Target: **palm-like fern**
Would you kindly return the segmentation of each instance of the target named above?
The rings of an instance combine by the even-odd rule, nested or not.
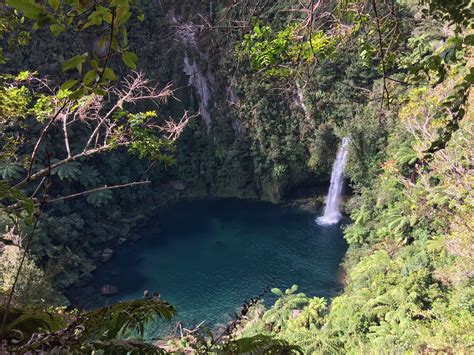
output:
[[[403,166],[404,165],[410,165],[414,164],[418,159],[419,161],[419,157],[416,151],[410,146],[405,145],[401,147],[400,147],[395,156],[397,163]]]
[[[303,293],[295,293],[298,289],[297,285],[293,285],[290,289],[288,289],[284,292],[277,288],[270,290],[275,294],[281,296],[275,303],[272,308],[267,311],[262,318],[265,323],[270,325],[275,330],[281,330],[287,321],[291,316],[293,310],[297,310],[301,309],[306,306],[309,302],[309,298]]]
[[[108,340],[116,338],[124,331],[129,331],[136,332],[142,337],[145,330],[145,325],[159,317],[169,321],[175,313],[174,308],[169,304],[165,302],[156,300],[138,300],[130,302],[120,303],[95,310],[86,313],[74,322],[84,325],[85,331],[84,337],[97,336],[103,340]]]
[[[8,322],[6,337],[12,343],[19,340],[13,338],[13,334],[21,334],[32,335],[27,342],[25,336],[14,350],[20,352],[37,351],[71,353],[87,353],[99,350],[106,354],[128,353],[137,354],[160,354],[161,350],[136,339],[122,339],[125,334],[132,332],[142,337],[144,333],[146,324],[158,318],[170,320],[175,313],[174,308],[168,303],[158,300],[144,300],[120,303],[80,314],[74,317],[68,326],[64,328],[64,323],[58,323],[48,312],[39,311],[32,316],[22,318],[21,316],[25,311],[15,311],[24,312],[18,314],[14,312],[8,317],[13,319]]]
[[[323,318],[323,314],[326,309],[326,300],[323,298],[315,297],[310,299],[308,305],[303,308],[300,313],[296,318],[292,319],[288,322],[288,327],[291,329],[297,330],[301,328],[309,329],[313,327],[321,324]]]
[[[82,348],[84,353],[89,353],[93,354],[97,353],[108,354],[116,354],[139,355],[156,355],[165,354],[166,352],[159,348],[151,344],[145,343],[141,341],[133,339],[113,339],[106,341],[94,341],[88,344]]]
[[[26,307],[21,309],[17,308],[10,308],[6,320],[5,326],[3,330],[3,334],[0,334],[0,338],[6,339],[10,342],[20,342],[28,340],[35,332],[53,332],[58,330],[65,326],[64,320],[56,313],[33,307]],[[0,320],[3,320],[5,315],[5,309],[2,305],[0,308]]]
[[[264,335],[257,335],[252,337],[242,338],[228,342],[223,349],[218,349],[216,353],[235,354],[302,354],[301,350],[298,346],[290,345],[287,341]]]

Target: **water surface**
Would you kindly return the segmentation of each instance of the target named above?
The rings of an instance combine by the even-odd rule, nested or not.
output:
[[[94,292],[87,300],[88,305],[99,306],[112,302],[142,298],[144,290],[160,292],[162,298],[174,305],[178,312],[178,319],[186,325],[191,326],[203,321],[211,328],[228,321],[245,300],[258,295],[267,287],[287,288],[298,283],[301,291],[313,296],[331,297],[340,290],[338,279],[339,267],[347,247],[339,225],[319,226],[314,221],[315,216],[293,208],[287,208],[252,200],[199,200],[178,202],[160,211],[155,219],[151,220],[148,225],[136,231],[142,238],[136,242],[124,245],[116,251],[110,261],[95,271]],[[100,296],[99,289],[106,284],[116,285],[120,291],[118,295],[107,298]],[[264,300],[268,305],[275,300],[274,295],[267,293]],[[86,295],[75,294],[85,301]]]

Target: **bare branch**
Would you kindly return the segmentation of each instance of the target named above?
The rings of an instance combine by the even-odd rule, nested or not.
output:
[[[65,146],[67,153],[67,157],[70,158],[71,156],[71,152],[69,142],[67,127],[67,115],[63,115],[62,119],[63,123],[63,127],[64,139]]]
[[[32,151],[30,165],[27,176],[15,185],[15,188],[22,188],[35,179],[45,177],[48,173],[48,168],[40,168],[34,173],[33,164],[36,160],[40,148],[46,136],[56,122],[62,122],[59,128],[63,136],[63,148],[67,156],[51,165],[51,170],[65,164],[119,147],[129,146],[136,135],[136,126],[133,126],[133,114],[128,106],[137,104],[144,101],[165,102],[173,93],[170,84],[160,89],[153,85],[140,72],[133,72],[121,81],[117,87],[105,89],[107,93],[106,97],[93,94],[84,97],[73,103],[69,100],[62,100],[57,97],[45,78],[35,81],[39,90],[51,91],[56,108],[53,115],[44,127]],[[153,132],[172,142],[176,141],[182,133],[190,118],[186,112],[181,119],[176,121],[159,119],[154,115],[147,116],[140,126],[153,134]],[[74,150],[69,137],[71,123],[82,126],[88,134],[77,143],[85,145],[79,152]]]
[[[108,186],[106,185],[102,187],[92,189],[78,193],[69,195],[47,201],[47,203],[50,203],[62,201],[69,199],[78,197],[90,194],[91,193],[108,190],[118,189],[121,188],[147,184],[151,183],[151,181],[147,180],[145,181],[134,182],[118,185]]]
[[[196,117],[194,116],[188,116],[188,112],[185,112],[185,113],[178,123],[174,122],[176,121],[170,120],[165,121],[165,125],[164,126],[160,126],[156,127],[162,132],[165,133],[166,138],[172,142],[176,141],[179,137],[188,123],[191,118]]]
[[[49,130],[54,122],[62,111],[67,105],[69,101],[65,100],[63,104],[58,108],[47,124],[43,129],[35,145],[31,155],[30,162],[28,170],[27,180],[31,179],[33,165],[35,161],[38,151],[38,150],[46,135]]]

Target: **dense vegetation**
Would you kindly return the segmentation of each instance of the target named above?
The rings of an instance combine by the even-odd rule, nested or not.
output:
[[[403,18],[399,20],[414,33],[389,54],[400,56],[391,63],[379,55],[379,67],[383,65],[382,78],[375,82],[374,87],[386,86],[376,101],[387,100],[380,107],[377,101],[363,110],[360,116],[345,124],[343,132],[352,136],[353,150],[347,174],[351,177],[356,193],[351,202],[351,217],[354,222],[344,233],[350,249],[346,258],[347,284],[343,294],[331,300],[329,309],[324,299],[309,298],[293,289],[285,292],[274,290],[281,298],[273,307],[243,327],[242,336],[254,334],[277,334],[278,338],[297,344],[306,352],[379,352],[389,349],[394,352],[417,351],[469,352],[473,345],[472,270],[472,222],[473,218],[472,173],[472,96],[469,92],[473,81],[472,54],[472,36],[469,29],[472,24],[472,12],[463,17],[460,4],[453,9],[431,5],[443,15],[435,18],[448,18],[458,25],[445,39],[425,21],[413,25]],[[393,83],[382,82],[393,75]],[[366,48],[360,55],[365,56]]]
[[[0,289],[4,305],[0,309],[2,344],[24,350],[43,349],[47,351],[156,353],[160,351],[194,349],[199,352],[253,352],[354,353],[428,351],[469,353],[474,345],[473,264],[473,93],[473,10],[470,1],[338,1],[301,3],[293,0],[252,4],[245,1],[214,3],[175,4],[171,1],[137,3],[131,0],[109,1],[8,0],[2,8],[0,60],[6,65],[0,78],[1,166],[1,224],[4,231],[1,241]],[[345,260],[346,288],[332,300],[308,297],[295,287],[285,291],[272,289],[280,298],[269,310],[256,300],[222,334],[190,333],[159,348],[139,341],[145,323],[155,317],[170,318],[175,312],[167,303],[154,299],[125,303],[90,312],[66,310],[67,301],[60,291],[93,272],[106,244],[126,242],[131,228],[157,206],[179,197],[206,196],[256,197],[280,203],[292,187],[326,180],[339,138],[350,137],[350,156],[346,172],[355,193],[347,205],[353,223],[344,232],[350,248]],[[167,82],[187,88],[172,92]],[[138,69],[159,83],[150,82]]]

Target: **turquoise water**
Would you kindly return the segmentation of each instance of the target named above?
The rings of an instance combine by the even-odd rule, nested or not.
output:
[[[92,298],[81,297],[81,293],[74,295],[90,306],[98,306],[117,301],[141,298],[145,289],[158,292],[163,299],[173,304],[178,312],[177,319],[189,327],[204,320],[210,328],[226,323],[241,306],[245,300],[258,295],[267,287],[286,288],[298,283],[301,291],[309,295],[330,297],[340,290],[338,279],[340,264],[347,248],[339,225],[324,227],[316,225],[314,215],[291,208],[285,208],[257,201],[226,199],[222,200],[200,200],[179,202],[160,211],[157,217],[136,232],[143,236],[137,242],[124,245],[116,251],[110,261],[95,271],[94,292]],[[112,297],[101,297],[99,290],[105,284],[117,285],[120,294]],[[274,296],[268,292],[264,298],[267,305],[274,301]]]

